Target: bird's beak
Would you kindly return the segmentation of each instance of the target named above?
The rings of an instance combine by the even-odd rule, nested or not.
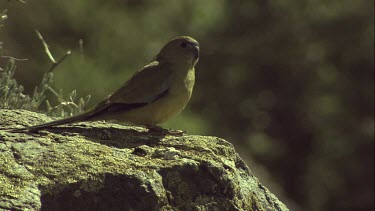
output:
[[[198,59],[199,57],[199,45],[198,43],[190,42],[189,41],[188,46],[189,48],[193,50],[194,55],[194,59]]]
[[[194,54],[194,58],[197,59],[199,58],[199,44],[197,43],[190,43],[188,44],[191,49],[192,49]]]
[[[193,49],[194,54],[194,58],[197,59],[199,58],[199,46],[195,46]]]

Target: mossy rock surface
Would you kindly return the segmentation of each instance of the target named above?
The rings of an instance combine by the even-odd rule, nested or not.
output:
[[[0,129],[0,210],[138,210],[289,210],[257,180],[235,151],[234,147],[228,141],[215,137],[190,135],[176,136],[153,133],[142,127],[133,127],[101,122],[85,122],[42,130],[38,132],[14,133]],[[42,114],[21,110],[0,110],[0,128],[12,128],[46,122],[52,119]]]

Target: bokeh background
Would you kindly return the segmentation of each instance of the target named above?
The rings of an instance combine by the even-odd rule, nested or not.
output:
[[[0,31],[0,39],[7,54],[19,58],[28,58],[23,62],[17,62],[16,79],[31,93],[51,64],[34,32],[35,27],[42,33],[56,59],[62,57],[68,48],[73,52],[55,71],[54,88],[70,92],[75,89],[80,96],[93,95],[89,107],[119,87],[136,71],[152,59],[169,39],[179,35],[191,35],[201,43],[201,57],[196,69],[196,85],[191,102],[182,114],[163,126],[187,130],[193,134],[218,136],[231,141],[253,171],[263,183],[293,210],[373,210],[374,206],[374,2],[370,0],[285,0],[281,1],[261,0],[238,1],[220,0],[163,1],[149,0],[93,0],[89,1],[31,0],[25,2],[0,0],[0,10],[8,9],[8,19]],[[80,48],[79,39],[83,44]]]

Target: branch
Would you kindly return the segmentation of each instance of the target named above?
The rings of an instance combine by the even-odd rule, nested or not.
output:
[[[22,0],[15,0],[17,1],[21,3],[27,4],[26,3],[26,2]],[[7,1],[10,2],[10,0]]]
[[[68,50],[63,57],[58,60],[57,62],[53,63],[49,70],[48,71],[48,72],[52,72],[60,63],[64,61],[67,56],[71,54],[71,50]]]
[[[50,51],[48,47],[48,45],[45,41],[40,32],[36,29],[35,30],[35,34],[36,32],[37,36],[42,43],[44,50],[44,51],[47,55],[49,59],[52,63],[51,67],[49,68],[48,72],[52,72],[60,63],[64,61],[67,56],[71,54],[71,50],[68,50],[62,58],[60,58],[56,63],[56,61]]]
[[[17,61],[28,61],[28,59],[21,59],[10,56],[0,56],[0,58],[4,58],[11,59]]]
[[[41,34],[36,28],[35,30],[35,34],[36,32],[37,36],[42,43],[45,52],[52,63],[56,63],[56,62],[49,50],[48,46]]]

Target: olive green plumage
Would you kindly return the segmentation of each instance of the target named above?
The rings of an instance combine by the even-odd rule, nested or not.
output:
[[[181,111],[186,105],[190,99],[193,90],[195,79],[195,71],[194,67],[198,60],[199,56],[199,45],[197,41],[190,37],[186,36],[182,36],[169,41],[161,50],[154,61],[135,73],[123,86],[111,95],[101,102],[95,107],[79,115],[39,125],[23,128],[27,130],[37,130],[53,126],[83,121],[108,120],[113,120],[141,125],[156,125],[167,120]]]

